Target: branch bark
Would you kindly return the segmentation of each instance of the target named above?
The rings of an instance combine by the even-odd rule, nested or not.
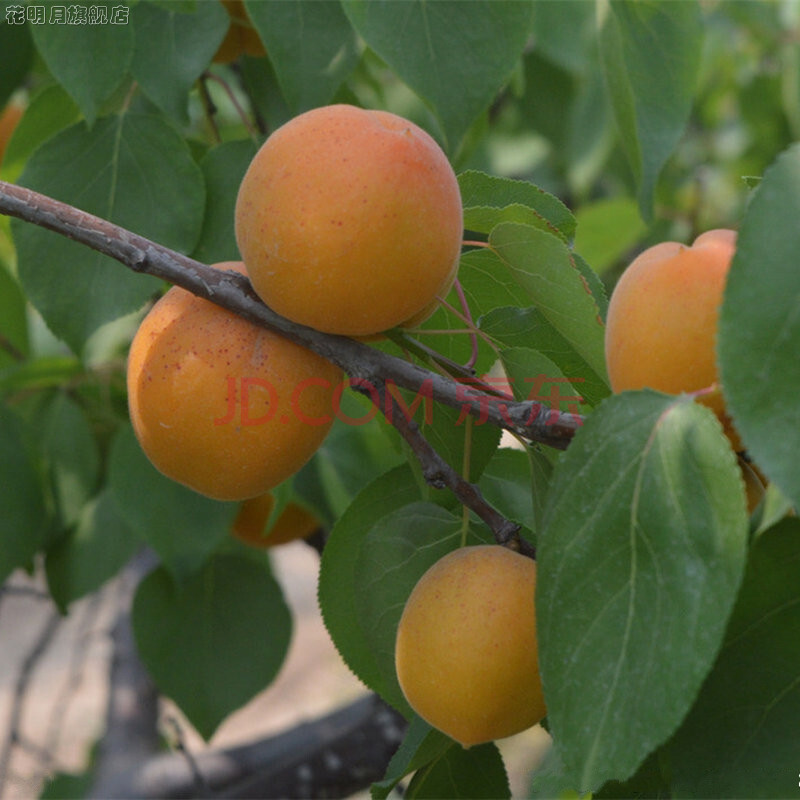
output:
[[[433,401],[462,410],[482,424],[489,423],[510,431],[524,439],[564,450],[583,421],[579,415],[559,411],[531,401],[512,402],[484,392],[349,338],[322,333],[290,321],[273,312],[255,294],[246,278],[232,272],[223,272],[149,240],[112,223],[29,189],[0,181],[0,212],[56,232],[117,260],[134,271],[152,275],[183,288],[282,335],[322,356],[338,366],[352,379],[368,384],[388,383],[416,392],[427,391]]]
[[[116,797],[161,798],[191,798],[201,796],[220,798],[305,798],[347,797],[383,778],[388,763],[403,738],[406,726],[404,718],[374,695],[368,695],[323,717],[261,740],[231,748],[194,753],[191,765],[181,753],[166,753],[152,757],[124,776],[124,781],[118,783]],[[203,781],[198,787],[198,772]]]

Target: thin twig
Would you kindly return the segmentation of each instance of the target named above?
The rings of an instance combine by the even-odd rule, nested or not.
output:
[[[203,81],[208,80],[212,80],[220,84],[230,100],[233,106],[253,141],[257,144],[259,143],[259,133],[253,125],[244,109],[233,91],[227,82],[214,73],[209,71],[203,74]]]
[[[8,337],[1,333],[0,334],[0,350],[6,351],[15,361],[20,362],[25,361],[25,356],[23,352],[12,343]]]
[[[213,797],[213,792],[202,772],[194,755],[186,742],[186,736],[180,723],[174,715],[168,715],[165,721],[174,739],[174,748],[185,760],[193,781],[193,797]]]
[[[511,548],[531,557],[535,557],[535,549],[520,537],[520,525],[507,519],[485,500],[479,488],[467,480],[448,464],[422,434],[418,425],[399,404],[391,390],[385,385],[379,385],[375,390],[380,407],[387,419],[399,432],[416,456],[423,470],[423,475],[427,483],[435,489],[448,488],[462,504],[471,510],[489,527],[498,543]]]

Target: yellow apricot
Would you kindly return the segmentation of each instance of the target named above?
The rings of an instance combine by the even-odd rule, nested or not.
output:
[[[737,450],[740,444],[725,410],[716,361],[716,337],[719,312],[728,271],[736,247],[736,232],[725,228],[702,233],[690,247],[673,241],[660,243],[642,252],[623,273],[612,292],[608,309],[605,336],[605,351],[609,378],[613,392],[646,387],[672,394],[700,391],[716,384],[716,389],[697,397],[717,414]]]
[[[371,336],[413,319],[449,288],[458,262],[463,232],[463,212],[457,179],[442,149],[423,129],[397,115],[340,104],[306,111],[274,131],[255,155],[240,186],[235,211],[236,238],[256,293],[273,309],[288,318],[326,332],[354,336]]]
[[[261,495],[243,501],[233,523],[231,531],[232,535],[246,544],[260,548],[270,548],[308,537],[320,527],[320,522],[312,513],[297,503],[289,501],[268,531],[264,529],[275,504],[275,499],[272,491]]]
[[[212,303],[174,286],[156,303],[141,323],[130,348],[127,377],[130,416],[137,437],[148,458],[163,474],[203,494],[221,500],[240,500],[263,494],[297,471],[318,449],[333,422],[333,394],[342,377],[340,370],[319,356]],[[245,272],[242,262],[226,262],[214,266]]]
[[[226,35],[212,61],[221,64],[229,64],[244,54],[257,57],[267,55],[257,31],[253,27],[245,8],[242,0],[220,0],[230,15],[230,24]]]
[[[547,714],[539,676],[534,599],[537,566],[533,560],[498,545],[479,545],[456,549],[430,567],[413,589],[404,609],[397,633],[395,659],[398,681],[411,707],[426,721],[466,747],[516,734],[539,722]]]

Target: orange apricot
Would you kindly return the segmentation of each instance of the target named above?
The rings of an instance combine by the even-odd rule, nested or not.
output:
[[[537,566],[532,559],[497,545],[479,545],[460,548],[446,555],[426,571],[409,596],[398,627],[395,650],[395,663],[399,685],[412,708],[426,721],[466,747],[516,734],[539,722],[547,714],[539,675],[534,598]]]
[[[212,61],[221,64],[230,64],[243,54],[258,57],[266,55],[265,49],[257,32],[254,28],[248,16],[242,0],[220,0],[230,15],[230,24],[226,35]]]
[[[222,500],[241,500],[263,494],[297,471],[318,449],[333,422],[333,395],[341,379],[341,371],[320,356],[179,287],[172,287],[152,308],[141,323],[130,348],[127,377],[130,416],[137,437],[148,458],[163,474],[205,495]],[[224,262],[215,267],[245,272],[241,262]]]
[[[397,115],[339,104],[306,111],[274,131],[255,155],[240,186],[235,211],[236,238],[254,288],[266,304],[284,316],[322,331],[351,336],[369,336],[419,318],[424,311],[433,311],[435,296],[447,293],[457,268],[463,232],[463,211],[456,175],[438,143],[421,128]]]
[[[260,548],[269,548],[285,544],[298,539],[305,539],[320,527],[320,522],[312,513],[298,503],[290,502],[286,505],[270,528],[266,530],[266,526],[275,504],[275,499],[272,491],[243,501],[233,523],[231,531],[232,535],[246,544]]]
[[[737,450],[741,447],[725,410],[716,360],[716,337],[719,312],[728,271],[736,247],[736,232],[718,228],[698,236],[690,247],[673,241],[660,243],[642,252],[623,273],[612,292],[608,309],[605,336],[605,352],[611,388],[615,392],[646,387],[671,394],[701,392],[697,399],[716,412]]]

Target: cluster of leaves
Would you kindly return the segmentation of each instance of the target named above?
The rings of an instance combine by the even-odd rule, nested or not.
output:
[[[128,24],[119,27],[6,23],[9,1],[0,4],[0,104],[20,88],[30,100],[4,161],[3,175],[208,263],[238,258],[231,223],[238,184],[263,135],[296,113],[329,102],[350,102],[404,113],[437,136],[458,168],[469,240],[458,274],[471,318],[465,320],[456,295],[417,332],[380,346],[426,358],[419,341],[483,376],[500,363],[514,395],[585,415],[587,421],[563,455],[542,445],[502,448],[499,431],[451,408],[416,406],[424,435],[538,548],[540,655],[554,749],[533,779],[532,794],[547,797],[571,790],[607,796],[785,796],[797,790],[800,704],[800,524],[786,512],[800,503],[800,409],[798,236],[800,150],[788,146],[800,116],[787,91],[798,45],[768,51],[767,42],[792,30],[778,5],[639,2],[291,2],[246,0],[245,7],[269,55],[211,67],[229,19],[217,2],[131,2]],[[205,736],[276,676],[291,639],[291,615],[267,558],[227,536],[236,506],[204,499],[157,474],[139,449],[126,418],[123,357],[144,305],[165,287],[51,232],[17,221],[2,230],[0,297],[0,579],[43,556],[50,592],[63,609],[113,576],[146,543],[161,560],[137,591],[133,617],[139,650],[154,679]],[[404,600],[426,567],[464,541],[490,541],[491,533],[446,493],[429,488],[394,430],[347,395],[331,435],[310,464],[280,491],[312,507],[332,530],[322,557],[319,594],[324,620],[341,655],[360,679],[411,718],[410,732],[374,795],[385,796],[412,772],[411,796],[503,796],[509,794],[502,759],[493,743],[466,751],[413,716],[398,687],[393,664],[393,639]],[[771,482],[763,507],[749,520],[736,459],[712,414],[689,399],[644,391],[609,397],[602,345],[606,290],[598,274],[617,266],[627,251],[674,231],[682,236],[707,223],[741,228],[723,309],[718,351],[728,405],[750,453]],[[765,173],[751,199],[740,176]]]

